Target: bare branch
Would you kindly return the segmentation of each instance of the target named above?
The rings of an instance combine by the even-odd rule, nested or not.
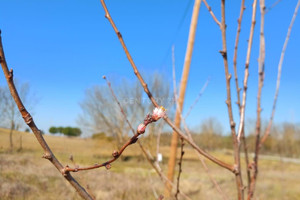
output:
[[[239,88],[238,80],[237,65],[237,55],[239,39],[240,34],[241,30],[241,24],[243,15],[245,8],[245,4],[244,6],[245,0],[243,0],[241,1],[241,5],[240,14],[238,20],[238,24],[237,33],[235,41],[234,52],[233,64],[234,70],[235,81],[237,94],[237,103],[240,113],[241,108],[240,101],[240,94],[241,88]]]
[[[254,0],[253,3],[252,17],[252,21],[250,30],[250,34],[248,42],[247,54],[246,59],[244,76],[243,89],[242,102],[240,114],[240,121],[238,129],[238,133],[237,138],[239,144],[242,132],[243,131],[245,122],[244,123],[245,118],[245,114],[246,100],[247,90],[248,86],[247,86],[249,74],[249,66],[251,53],[252,47],[253,37],[254,33],[254,29],[256,21],[255,22],[256,14],[257,0]]]
[[[112,163],[117,160],[128,146],[137,142],[139,136],[144,133],[147,126],[148,125],[151,123],[155,122],[162,117],[163,117],[164,113],[165,112],[163,108],[158,108],[160,109],[155,108],[152,115],[148,114],[145,118],[143,123],[138,126],[137,130],[133,136],[123,145],[119,151],[114,151],[112,154],[113,158],[101,164],[94,164],[93,166],[77,168],[71,168],[68,166],[67,165],[64,169],[65,172],[76,172],[86,170],[97,169],[95,168],[105,167],[108,169],[112,168],[111,167],[111,163]]]
[[[239,115],[241,115],[241,110],[240,93],[241,89],[239,86],[238,80],[237,65],[237,57],[239,38],[241,30],[241,26],[242,18],[244,13],[245,7],[245,0],[242,0],[241,3],[240,14],[238,20],[238,24],[237,33],[236,37],[234,50],[233,65],[234,71],[235,81],[237,96],[237,101],[236,103],[239,109]],[[246,166],[250,165],[249,164],[249,160],[248,153],[247,144],[244,133],[244,129],[243,129],[241,134],[243,145],[245,157],[245,160]],[[247,175],[248,187],[250,184],[250,169],[247,167],[246,167]]]
[[[104,0],[101,0],[101,2],[106,14],[105,15],[107,19],[108,19],[117,35],[124,50],[128,59],[131,64],[133,69],[145,92],[155,107],[159,106],[149,90],[147,85],[143,79],[136,66],[132,59],[132,58],[128,50],[120,33],[116,27],[112,19],[109,14],[108,10],[105,4]],[[169,126],[188,142],[194,149],[207,158],[213,162],[234,173],[237,173],[236,168],[233,166],[224,162],[219,160],[205,151],[201,149],[192,141],[178,128],[174,125],[168,117],[166,114],[163,118]]]
[[[258,163],[259,147],[261,128],[261,96],[264,79],[265,54],[265,39],[264,32],[265,12],[265,0],[260,0],[260,11],[261,15],[260,32],[260,42],[259,59],[258,76],[259,74],[258,83],[257,104],[257,112],[256,131],[255,148],[253,170],[253,174],[251,178],[251,181],[250,186],[248,192],[248,199],[251,199],[253,196],[255,188],[256,180],[258,172]]]
[[[265,14],[266,14],[274,8],[281,0],[278,0],[275,2],[269,7],[265,10]]]
[[[300,0],[298,0],[298,2],[295,8],[295,10],[292,19],[290,23],[285,41],[283,47],[281,54],[280,60],[278,66],[278,73],[277,77],[276,90],[273,103],[272,109],[272,113],[266,130],[265,131],[264,135],[260,142],[260,146],[264,143],[268,136],[270,132],[272,125],[275,113],[277,100],[279,91],[281,75],[282,66],[285,53],[289,39],[294,22],[296,18],[297,14],[300,4]]]
[[[202,88],[201,89],[197,97],[193,103],[190,107],[185,116],[184,117],[185,120],[189,115],[193,109],[195,105],[196,105],[203,94],[205,90],[209,83],[210,79],[210,76],[206,81]]]
[[[176,188],[175,199],[178,200],[178,195],[180,192],[180,178],[182,171],[182,164],[184,152],[184,141],[185,140],[181,139],[181,152],[178,164],[179,166],[177,178],[177,183]]]
[[[43,158],[45,158],[49,160],[58,170],[64,177],[75,189],[78,193],[83,199],[93,199],[91,195],[89,195],[87,191],[72,177],[70,173],[66,173],[64,172],[64,168],[60,162],[57,159],[46,142],[40,131],[36,125],[32,117],[23,104],[16,89],[13,79],[13,70],[8,70],[7,62],[6,61],[2,44],[1,30],[0,32],[0,61],[9,89],[14,100],[17,105],[20,112],[25,122],[30,128],[31,129],[42,148],[43,148],[44,152]]]
[[[228,199],[227,197],[222,190],[219,185],[211,175],[205,162],[200,153],[195,150],[198,156],[205,171],[216,188],[217,190],[224,200]],[[173,47],[172,56],[172,64],[173,78],[174,98],[176,103],[176,107],[179,108],[178,102],[177,100],[176,85],[176,81],[175,62],[175,58],[174,49]],[[184,144],[182,140],[181,147],[181,155],[179,163],[179,171],[177,179],[177,192],[180,192],[179,188],[179,184],[181,169],[183,154],[184,154],[183,150],[183,146]],[[180,115],[184,128],[185,132],[186,132],[189,139],[193,141],[192,135],[191,134],[187,126],[185,119],[182,115],[182,111],[180,109]],[[209,80],[210,79],[208,79],[205,85],[207,85]],[[203,93],[204,91],[204,89],[203,88]],[[204,88],[206,87],[207,86],[203,87]]]
[[[208,4],[206,0],[202,0],[207,8],[213,19],[217,24],[219,26],[221,26],[221,24],[215,16],[211,8]]]
[[[244,188],[242,180],[240,162],[240,152],[235,129],[235,123],[233,117],[231,98],[231,91],[230,84],[231,74],[229,74],[228,63],[227,53],[226,34],[225,12],[225,0],[221,0],[221,9],[222,19],[221,23],[222,43],[223,48],[220,52],[223,58],[225,73],[226,85],[227,99],[226,101],[229,119],[233,144],[234,150],[234,159],[236,172],[235,174],[236,178],[236,182],[238,193],[238,199],[240,200],[244,198]]]

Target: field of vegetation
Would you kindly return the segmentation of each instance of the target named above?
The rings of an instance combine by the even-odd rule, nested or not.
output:
[[[13,136],[14,144],[14,152],[8,152],[9,146],[9,141],[8,130],[4,129],[0,129],[0,199],[81,199],[70,185],[52,165],[48,160],[42,158],[43,151],[34,137],[33,133],[14,132]],[[146,199],[155,199],[164,192],[164,185],[156,173],[143,156],[137,145],[132,145],[124,152],[123,157],[112,164],[112,168],[109,170],[102,168],[95,170],[73,173],[79,182],[89,190],[96,199],[113,199],[117,200],[124,199],[137,200]],[[280,200],[300,199],[299,183],[300,177],[300,166],[299,162],[286,161],[285,159],[267,159],[268,157],[261,157],[259,175],[254,199],[282,199]],[[76,165],[85,166],[103,162],[110,158],[112,153],[115,148],[115,144],[113,140],[105,138],[92,139],[52,136],[45,135],[45,138],[55,154],[63,164],[72,166]],[[222,199],[214,187],[199,161],[197,156],[192,149],[187,146],[185,150],[186,153],[184,157],[182,177],[180,184],[183,192],[193,199]],[[231,173],[217,166],[209,161],[206,161],[211,174],[219,184],[229,199],[236,199],[235,178]],[[223,160],[232,163],[232,152],[228,150],[220,150],[211,152],[216,156]],[[159,164],[165,172],[166,170],[168,151],[168,146],[161,146],[161,151],[163,155],[163,162]],[[140,140],[146,145],[147,139],[142,137]],[[69,160],[71,155],[74,161]],[[155,155],[154,149],[151,153]]]

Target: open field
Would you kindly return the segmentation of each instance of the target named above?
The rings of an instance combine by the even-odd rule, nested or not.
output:
[[[80,199],[72,187],[62,177],[49,161],[41,158],[43,151],[31,133],[14,132],[14,153],[7,153],[9,145],[8,131],[4,129],[0,129],[0,199]],[[113,199],[117,200],[122,199],[136,200],[145,199],[156,199],[156,195],[163,194],[163,184],[157,175],[144,158],[137,145],[131,145],[124,153],[123,160],[120,159],[113,163],[110,171],[103,168],[73,174],[83,186],[88,187],[92,194],[98,199]],[[257,189],[255,193],[255,199],[279,199],[281,200],[300,199],[300,164],[296,162],[289,162],[289,160],[284,160],[268,159],[268,157],[264,157],[259,163],[260,167]],[[105,140],[98,140],[49,136],[45,136],[46,140],[59,160],[65,165],[73,166],[73,164],[69,159],[70,155],[73,155],[75,162],[81,166],[104,162],[111,154],[115,147],[113,143]],[[181,182],[181,187],[182,191],[193,199],[221,199],[221,197],[217,192],[204,171],[193,150],[187,147],[185,157]],[[236,189],[234,176],[230,172],[220,168],[209,161],[207,161],[211,173],[218,182],[226,194],[230,199],[236,199]],[[213,154],[226,161],[232,162],[232,156],[230,150],[213,152]],[[168,147],[160,147],[164,156],[164,160],[161,166],[166,171],[167,155]],[[22,151],[16,151],[20,146],[20,140],[22,137]]]

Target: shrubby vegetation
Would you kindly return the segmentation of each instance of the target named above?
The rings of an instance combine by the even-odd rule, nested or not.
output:
[[[80,131],[82,130],[76,127],[55,127],[53,126],[49,128],[49,132],[52,134],[55,134],[60,133],[67,136],[80,136],[82,132]]]

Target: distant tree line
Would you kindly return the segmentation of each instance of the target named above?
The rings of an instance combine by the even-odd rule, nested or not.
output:
[[[58,133],[68,136],[80,136],[82,132],[81,129],[80,129],[76,127],[68,127],[70,126],[64,127],[55,127],[53,126],[49,128],[49,132],[52,134],[56,134]]]
[[[271,130],[270,135],[268,139],[262,147],[261,152],[264,154],[268,154],[289,157],[293,157],[300,158],[300,124],[282,123],[284,124],[278,124],[273,126]],[[208,151],[220,150],[225,149],[231,149],[232,145],[231,134],[222,134],[220,131],[221,127],[219,127],[218,123],[212,123],[212,120],[206,120],[201,126],[199,132],[193,132],[192,135],[196,143],[202,148]],[[249,152],[252,153],[254,152],[255,142],[255,134],[253,126],[251,129],[247,131],[246,139],[247,141],[247,147]],[[161,146],[165,146],[169,145],[170,141],[171,133],[164,133],[161,135],[160,144]]]

